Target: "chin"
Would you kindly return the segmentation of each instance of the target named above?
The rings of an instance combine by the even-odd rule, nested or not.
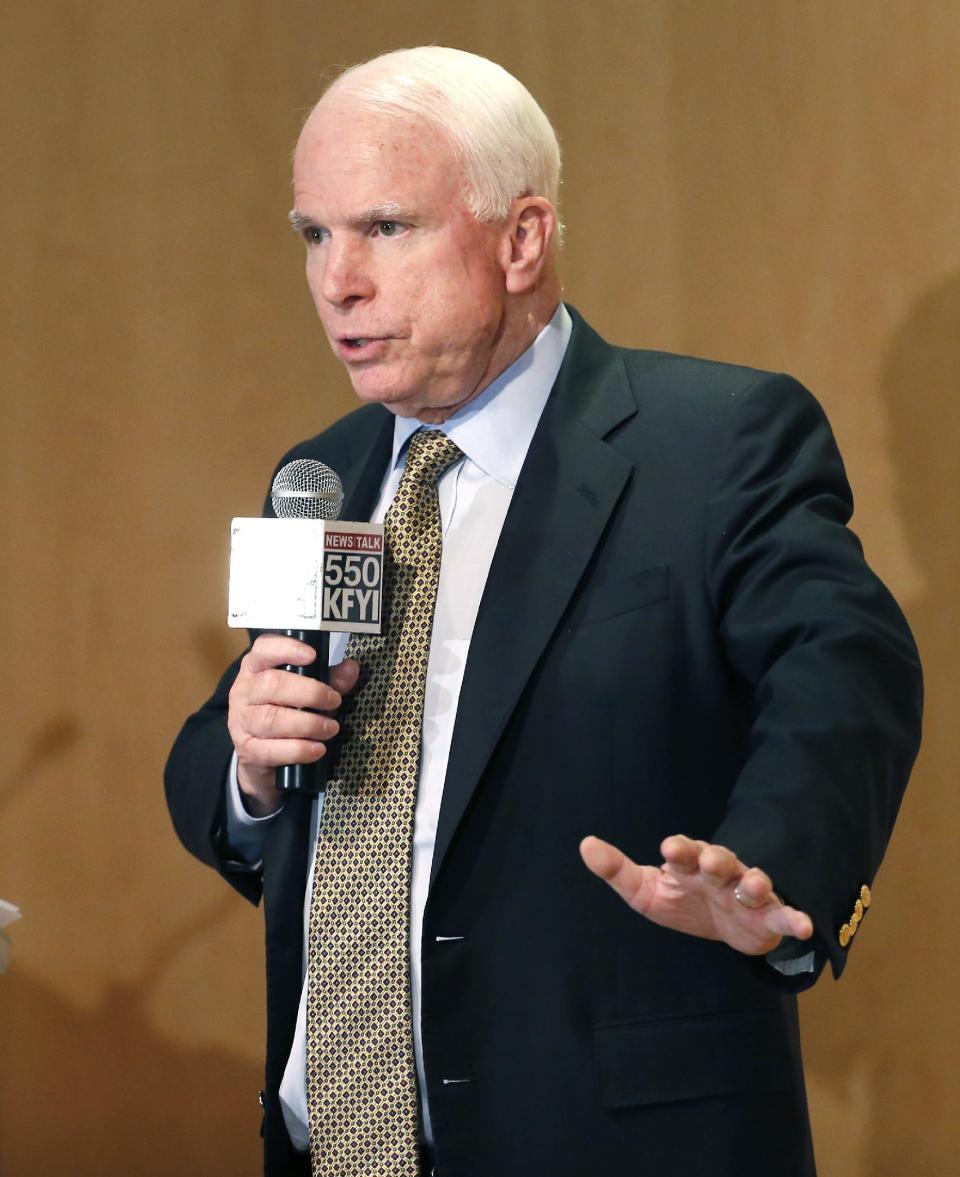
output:
[[[413,401],[415,390],[405,387],[365,378],[366,374],[360,372],[356,378],[350,377],[355,396],[366,404],[379,404],[400,417],[416,416],[419,406]]]
[[[387,380],[385,371],[372,369],[349,372],[355,394],[364,403],[381,405],[395,415],[404,418],[416,418],[430,424],[436,424],[446,419],[472,396],[458,397],[454,387],[446,387],[453,382],[434,380],[433,385],[428,385],[429,377],[425,375],[421,380],[411,378],[409,372],[404,380]],[[429,392],[423,392],[429,386]]]

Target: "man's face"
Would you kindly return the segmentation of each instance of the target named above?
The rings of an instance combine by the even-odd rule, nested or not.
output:
[[[446,138],[420,123],[350,110],[348,98],[323,102],[307,120],[294,159],[294,216],[307,247],[306,275],[316,308],[334,351],[346,367],[357,395],[364,401],[381,403],[397,414],[438,422],[479,392],[511,361],[501,350],[505,308],[504,261],[509,258],[509,236],[503,225],[479,224],[465,205],[463,173]]]

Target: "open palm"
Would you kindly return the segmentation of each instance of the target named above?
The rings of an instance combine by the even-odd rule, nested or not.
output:
[[[781,903],[768,876],[760,869],[747,867],[728,848],[674,834],[660,845],[664,860],[661,866],[637,865],[613,845],[595,837],[584,838],[579,850],[587,868],[606,881],[631,908],[657,924],[688,934],[721,941],[748,955],[764,955],[776,947],[784,935],[803,940],[812,936],[813,926],[809,915]]]

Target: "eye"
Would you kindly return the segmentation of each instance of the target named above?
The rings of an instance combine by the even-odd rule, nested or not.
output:
[[[321,244],[327,238],[327,231],[318,226],[308,224],[303,227],[301,232],[304,240],[309,245]]]
[[[390,238],[398,236],[403,233],[407,226],[400,222],[388,220],[381,220],[374,223],[374,228],[378,236]]]

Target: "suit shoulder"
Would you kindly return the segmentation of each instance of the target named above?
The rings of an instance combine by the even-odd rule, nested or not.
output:
[[[811,396],[800,382],[785,373],[769,371],[745,365],[652,349],[633,348],[609,343],[591,327],[573,307],[567,305],[573,321],[570,353],[577,378],[587,380],[615,372],[621,365],[634,391],[662,398],[671,396],[680,400],[699,399],[706,401],[739,396],[758,388],[784,389],[802,397]]]
[[[795,379],[782,372],[775,372],[744,365],[658,350],[616,347],[630,375],[648,385],[673,392],[687,392],[693,395],[715,396],[719,394],[736,395],[746,392],[759,385],[784,382],[801,387]]]
[[[638,402],[646,411],[699,417],[704,421],[729,419],[732,412],[745,421],[806,421],[810,428],[825,423],[826,416],[817,398],[796,378],[786,373],[765,370],[743,365],[660,351],[617,348]]]

